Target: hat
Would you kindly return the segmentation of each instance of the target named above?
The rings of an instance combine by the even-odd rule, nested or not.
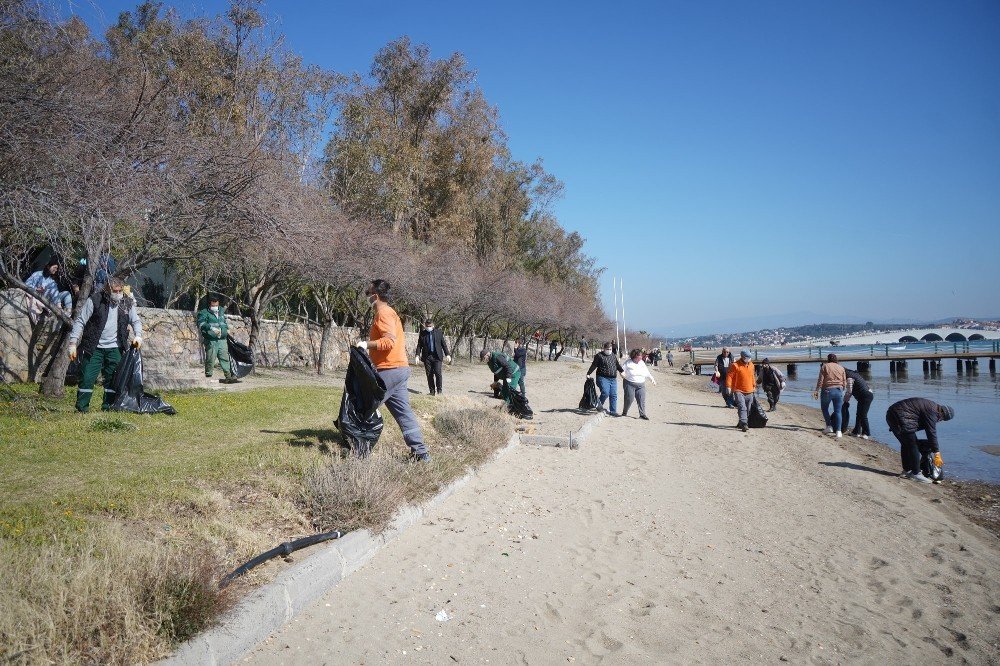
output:
[[[952,420],[950,419],[954,418],[955,412],[953,408],[949,406],[945,405],[939,405],[939,410],[941,415],[941,419],[945,421]]]
[[[769,358],[765,357],[762,362],[766,364],[769,363]]]
[[[740,353],[740,357],[743,358],[749,359],[751,358],[751,354],[746,350],[742,350]]]

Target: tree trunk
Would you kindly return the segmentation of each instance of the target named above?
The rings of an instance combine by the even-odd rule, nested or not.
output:
[[[323,375],[324,373],[326,360],[328,355],[330,342],[332,336],[333,322],[332,318],[323,320],[322,334],[320,344],[319,357],[317,365],[317,375]]]

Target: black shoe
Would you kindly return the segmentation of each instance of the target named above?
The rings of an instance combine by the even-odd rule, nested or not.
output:
[[[623,411],[621,414],[622,417],[627,417],[627,411]]]
[[[429,395],[433,396],[437,393],[433,390],[431,390],[430,392],[429,390]]]
[[[619,417],[622,415],[616,412],[608,412],[609,415],[613,417]]]
[[[647,420],[648,422],[649,418],[645,415],[640,415],[640,417],[639,418],[643,420]]]
[[[432,462],[429,453],[423,453],[421,454],[411,454],[411,459],[415,462],[419,462],[428,463]]]
[[[737,427],[743,432],[747,432],[748,431],[748,427],[746,423],[742,422],[740,422]]]

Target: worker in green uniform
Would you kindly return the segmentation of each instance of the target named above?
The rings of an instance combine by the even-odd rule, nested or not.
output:
[[[510,393],[516,391],[521,377],[520,367],[507,355],[498,351],[488,352],[484,349],[480,353],[480,361],[486,363],[494,375],[494,381],[491,385],[495,396],[503,398],[506,403],[510,404]]]
[[[239,382],[232,373],[228,347],[228,327],[225,313],[220,306],[220,300],[218,296],[212,294],[209,298],[209,307],[199,311],[197,318],[198,326],[201,332],[205,351],[205,377],[212,377],[215,365],[216,357],[225,375],[222,383],[230,384]]]

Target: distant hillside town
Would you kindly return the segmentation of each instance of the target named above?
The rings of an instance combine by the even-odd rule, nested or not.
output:
[[[1000,320],[979,321],[974,319],[960,318],[948,323],[908,324],[878,324],[871,322],[860,324],[838,324],[830,323],[812,324],[796,327],[768,329],[737,333],[719,333],[694,337],[667,339],[667,345],[688,344],[694,347],[706,347],[715,348],[723,346],[768,347],[807,343],[813,341],[824,343],[846,337],[874,336],[902,331],[925,328],[952,328],[982,331],[1000,331]]]

